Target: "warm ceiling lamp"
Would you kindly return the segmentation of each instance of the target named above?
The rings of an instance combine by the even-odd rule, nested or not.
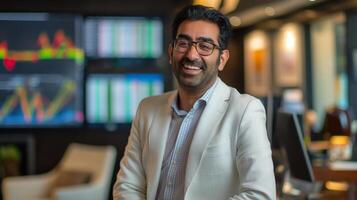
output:
[[[193,0],[193,5],[203,5],[208,7],[212,7],[216,9],[220,9],[219,8],[221,4],[222,0]]]
[[[224,0],[223,3],[222,7],[220,9],[221,12],[225,14],[226,14],[235,10],[237,7],[239,3],[239,0]]]
[[[240,0],[193,0],[193,5],[203,5],[205,6],[212,7],[218,10],[219,9],[222,13],[226,14],[233,11],[237,8],[238,5]]]

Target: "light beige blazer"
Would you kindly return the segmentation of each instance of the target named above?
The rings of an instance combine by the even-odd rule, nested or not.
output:
[[[260,101],[248,95],[242,95],[236,90],[226,85],[219,79],[218,83],[202,114],[193,137],[187,163],[185,178],[185,200],[220,200],[232,198],[241,200],[256,199],[262,200],[267,199],[275,200],[275,184],[270,145],[267,136],[265,122],[265,111]],[[166,141],[171,120],[172,104],[177,95],[177,90],[162,95],[148,98],[141,102],[134,120],[124,156],[121,161],[117,179],[113,189],[114,200],[136,200],[143,199],[154,200],[156,196],[161,170]]]

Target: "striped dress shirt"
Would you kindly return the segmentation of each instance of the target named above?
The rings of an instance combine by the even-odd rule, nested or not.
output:
[[[199,120],[202,113],[217,84],[217,80],[214,85],[209,88],[202,97],[195,102],[191,110],[188,112],[179,109],[177,103],[177,97],[172,106],[173,111],[172,114],[172,119],[170,124],[169,133],[167,141],[162,165],[159,184],[156,197],[157,200],[184,200],[185,175],[187,159],[190,148],[191,142]]]

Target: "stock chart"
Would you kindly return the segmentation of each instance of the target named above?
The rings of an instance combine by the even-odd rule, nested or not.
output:
[[[29,14],[24,13],[14,14],[0,14],[0,27],[6,27],[6,29],[0,28],[0,126],[22,127],[41,126],[52,127],[50,126],[77,125],[83,122],[82,101],[82,88],[84,54],[81,46],[79,26],[81,22],[75,17],[50,16],[46,14]]]

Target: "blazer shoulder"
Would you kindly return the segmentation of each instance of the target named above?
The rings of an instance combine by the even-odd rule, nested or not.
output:
[[[235,88],[231,88],[231,100],[230,102],[235,105],[237,105],[244,110],[250,105],[256,107],[265,109],[261,101],[257,98],[248,94],[242,94],[238,92]]]
[[[249,104],[249,102],[256,100],[260,101],[259,99],[255,97],[248,94],[242,94],[235,89],[236,88],[231,88],[231,96],[234,102],[235,101],[239,101],[240,103],[244,103]]]
[[[165,105],[170,105],[171,102],[174,97],[175,97],[176,91],[172,91],[159,95],[147,97],[142,100],[139,107],[147,109],[150,108],[156,110],[160,107],[164,106]]]

